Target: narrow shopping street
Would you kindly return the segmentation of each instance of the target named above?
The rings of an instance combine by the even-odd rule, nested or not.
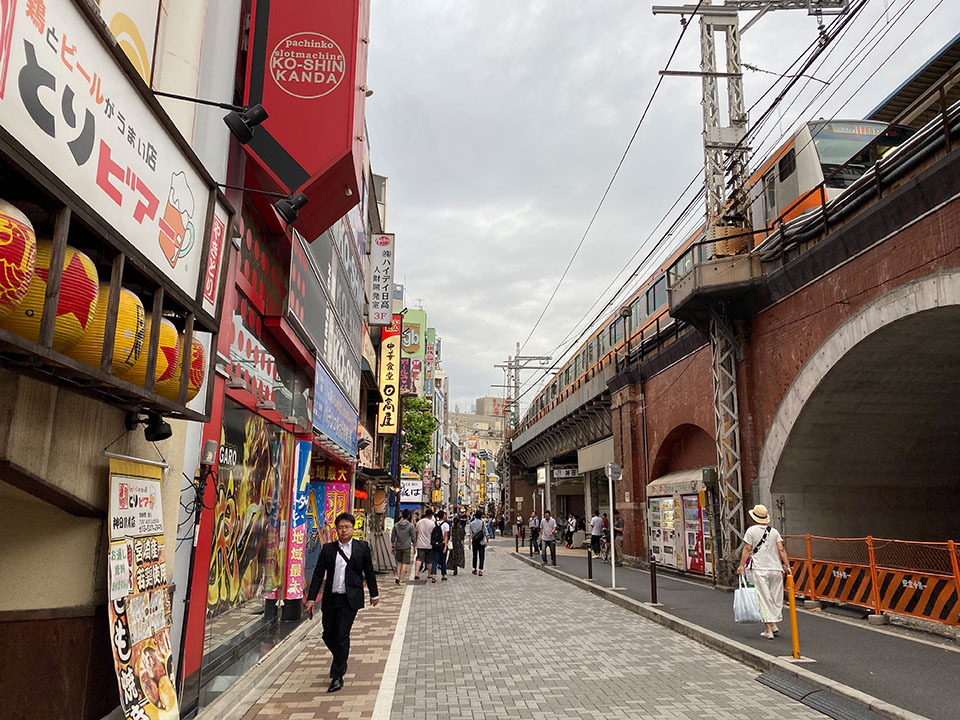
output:
[[[466,573],[432,585],[423,581],[400,588],[384,581],[381,606],[362,610],[354,627],[349,668],[342,692],[327,695],[329,656],[319,638],[319,622],[314,619],[309,642],[285,669],[275,668],[276,680],[250,705],[248,679],[241,679],[220,701],[200,714],[201,718],[313,720],[323,718],[465,718],[521,718],[528,720],[583,718],[815,718],[824,716],[756,682],[758,672],[696,642],[543,573],[511,556],[509,547],[497,544],[489,553],[483,578]],[[406,594],[408,605],[406,623],[396,626]],[[247,695],[247,704],[236,702]]]

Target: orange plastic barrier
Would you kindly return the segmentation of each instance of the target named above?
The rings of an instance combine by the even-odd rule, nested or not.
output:
[[[813,600],[827,600],[864,607],[878,614],[885,612],[916,617],[956,626],[960,625],[960,559],[956,544],[952,541],[941,543],[914,542],[873,538],[829,538],[809,535],[784,535],[785,545],[795,580],[796,594]]]

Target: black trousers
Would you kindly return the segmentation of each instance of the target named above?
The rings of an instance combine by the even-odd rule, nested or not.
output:
[[[330,678],[343,677],[346,671],[350,647],[350,632],[358,610],[350,607],[345,594],[331,594],[327,602],[321,604],[323,633],[322,638],[333,657],[330,673]]]
[[[486,546],[482,545],[480,541],[473,540],[472,544],[473,554],[473,569],[478,569],[482,571],[484,564],[485,552]],[[479,561],[479,567],[478,564],[478,559]]]

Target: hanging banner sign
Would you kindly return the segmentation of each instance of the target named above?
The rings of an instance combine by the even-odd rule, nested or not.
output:
[[[296,441],[295,452],[295,475],[292,496],[292,507],[289,532],[286,581],[284,599],[295,599],[302,598],[304,593],[307,527],[307,515],[312,448],[312,440]]]
[[[424,395],[431,398],[434,394],[435,353],[435,328],[428,328],[426,334],[424,369]]]
[[[400,358],[400,372],[399,387],[401,395],[413,395],[413,384],[411,372],[411,366],[412,358]]]
[[[394,234],[377,234],[372,237],[370,249],[370,270],[368,284],[369,309],[368,324],[372,326],[385,326],[392,323],[392,295],[394,274],[395,240]]]
[[[380,434],[391,435],[397,433],[399,421],[400,375],[400,351],[402,315],[394,313],[391,325],[383,328],[380,355],[380,391],[383,398],[379,405],[378,418],[378,429]]]
[[[161,468],[140,463],[110,459],[108,577],[110,637],[120,692],[121,708],[127,720],[178,720],[179,713],[172,668],[170,637],[172,614],[167,585],[161,493]]]
[[[401,503],[422,503],[422,489],[423,491],[422,481],[418,478],[414,479],[401,479]]]
[[[359,416],[318,359],[315,366],[315,379],[313,421],[314,428],[325,435],[350,454],[356,456],[358,439],[356,430]]]

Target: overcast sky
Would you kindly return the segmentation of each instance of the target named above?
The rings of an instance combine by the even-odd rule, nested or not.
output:
[[[581,238],[648,101],[682,28],[677,16],[653,16],[650,2],[639,0],[372,0],[368,84],[375,94],[366,102],[373,172],[389,176],[387,230],[397,234],[397,281],[405,284],[409,307],[421,302],[443,343],[443,366],[450,376],[452,409],[468,410],[476,396],[501,395],[502,372],[492,367],[515,354],[515,343],[526,339]],[[633,254],[642,251],[629,266],[631,272],[648,251],[643,244],[695,175],[702,185],[700,79],[666,77],[599,215],[571,269],[523,354],[559,354],[558,346],[590,307]],[[815,74],[826,81],[864,36],[880,40],[846,82],[834,81],[811,107],[806,105],[823,84],[811,80],[805,92],[789,94],[769,127],[768,148],[801,121],[822,117],[862,118],[960,30],[960,3],[948,0],[872,0]],[[742,37],[742,60],[759,71],[745,70],[746,106],[759,102],[750,119],[754,122],[773,99],[760,97],[777,77],[760,71],[783,72],[817,38],[817,20],[798,10],[769,13]],[[670,69],[699,69],[699,27],[691,24]],[[890,61],[883,61],[902,42]]]

